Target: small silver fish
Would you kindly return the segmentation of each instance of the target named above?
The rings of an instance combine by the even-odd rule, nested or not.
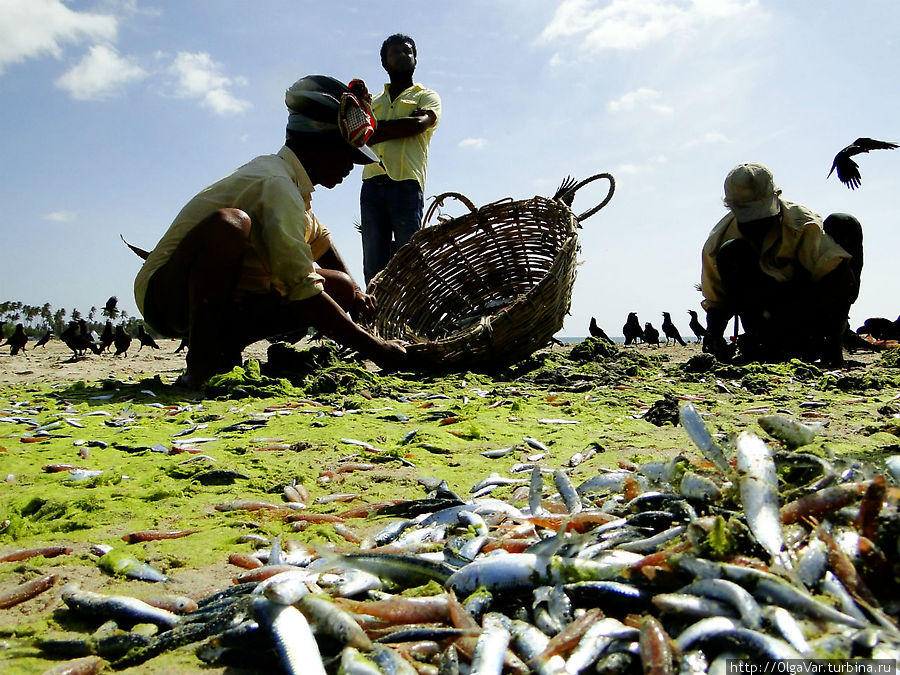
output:
[[[759,425],[774,438],[782,442],[791,450],[811,443],[815,438],[817,431],[814,427],[800,422],[795,421],[781,415],[765,415],[758,418]]]

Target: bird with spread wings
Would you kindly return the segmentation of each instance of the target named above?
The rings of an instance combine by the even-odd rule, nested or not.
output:
[[[867,153],[872,150],[887,149],[896,149],[899,144],[861,137],[838,152],[834,159],[831,169],[826,179],[836,170],[838,179],[850,189],[855,189],[861,185],[861,177],[858,165],[851,157],[858,154]]]

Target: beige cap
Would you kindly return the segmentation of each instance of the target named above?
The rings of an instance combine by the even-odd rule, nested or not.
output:
[[[777,215],[780,211],[779,196],[782,191],[775,186],[772,172],[764,164],[753,162],[740,164],[732,169],[726,177],[724,185],[725,196],[724,201],[739,222],[753,221]]]

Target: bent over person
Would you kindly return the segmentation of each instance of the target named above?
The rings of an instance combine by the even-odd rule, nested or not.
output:
[[[425,184],[429,144],[441,115],[441,101],[437,93],[412,80],[417,61],[417,52],[414,40],[406,35],[396,34],[386,38],[381,48],[381,63],[391,80],[372,101],[372,110],[377,121],[377,129],[368,141],[381,162],[365,166],[360,197],[364,276],[366,284],[387,265],[394,251],[408,242],[411,236],[422,227]]]
[[[832,214],[823,221],[820,216],[802,205],[783,200],[770,170],[760,163],[743,163],[731,170],[725,181],[725,203],[730,212],[713,228],[703,249],[701,285],[707,317],[708,334],[704,339],[704,350],[721,358],[729,353],[723,332],[732,316],[738,315],[746,333],[738,339],[738,347],[744,360],[781,360],[793,358],[836,364],[842,362],[842,337],[847,324],[849,308],[858,296],[863,259],[861,226],[855,218],[846,214]]]
[[[187,203],[146,260],[135,280],[135,300],[147,323],[166,337],[188,337],[187,368],[179,383],[196,388],[212,375],[240,365],[243,348],[259,339],[306,330],[311,326],[385,367],[402,363],[406,353],[401,343],[381,340],[357,325],[354,319],[374,312],[374,299],[361,291],[351,277],[326,228],[309,208],[315,185],[333,188],[349,175],[354,165],[379,161],[364,144],[374,125],[367,107],[350,94],[348,87],[333,78],[318,75],[301,78],[285,93],[289,112],[285,144],[276,154],[257,157],[205,189]]]

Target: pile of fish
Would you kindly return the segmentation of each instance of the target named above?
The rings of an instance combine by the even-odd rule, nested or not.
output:
[[[427,482],[427,497],[380,506],[374,513],[392,517],[387,526],[362,540],[354,552],[268,540],[244,565],[233,586],[199,600],[163,609],[126,596],[101,595],[66,586],[61,596],[69,611],[85,620],[115,620],[85,640],[41,640],[46,655],[109,662],[116,669],[137,666],[169,650],[190,645],[204,664],[309,674],[500,674],[573,675],[579,673],[725,673],[729,659],[751,660],[862,658],[888,660],[892,670],[900,665],[900,513],[900,455],[876,464],[825,458],[803,450],[817,430],[777,415],[760,418],[760,425],[779,442],[767,442],[747,429],[726,442],[712,435],[693,405],[682,403],[679,421],[705,460],[693,464],[683,456],[636,466],[623,463],[574,486],[567,471],[529,463],[512,467],[523,479],[492,475],[471,488],[475,497],[463,498],[438,481]],[[497,489],[515,490],[509,502],[487,495]]]

